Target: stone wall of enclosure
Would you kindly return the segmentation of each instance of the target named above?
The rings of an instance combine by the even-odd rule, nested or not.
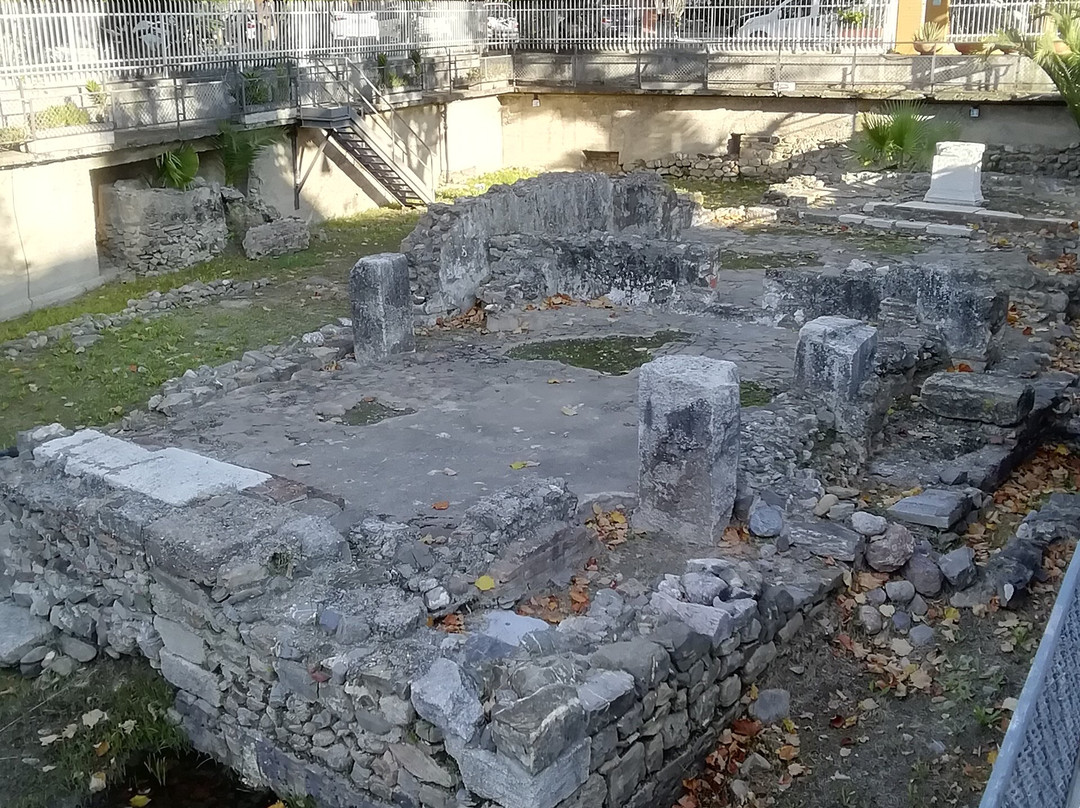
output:
[[[740,698],[843,575],[840,566],[775,554],[755,561],[717,558],[690,560],[684,574],[666,576],[655,591],[631,579],[595,594],[587,611],[554,626],[498,608],[508,592],[521,591],[558,561],[576,565],[599,548],[582,526],[576,497],[557,479],[531,481],[479,501],[446,540],[424,544],[413,527],[368,518],[344,536],[328,523],[280,503],[320,495],[268,475],[174,449],[154,451],[89,430],[66,436],[57,428],[44,428],[35,436],[52,438],[31,451],[33,434],[18,459],[0,462],[0,550],[5,625],[21,625],[0,643],[0,664],[40,667],[43,647],[59,647],[85,661],[98,654],[145,656],[178,690],[176,706],[195,745],[283,795],[311,795],[320,806],[466,806],[484,799],[505,808],[592,808],[668,805],[741,706]],[[466,634],[448,634],[429,627],[429,619],[466,606]],[[488,572],[500,581],[497,591],[484,594],[473,582]]]
[[[248,258],[256,258],[304,249],[308,246],[307,226],[297,218],[283,219],[277,211],[254,196],[249,197],[232,187],[221,187],[198,178],[188,190],[150,187],[144,180],[121,180],[98,188],[99,234],[105,258],[119,272],[143,275],[176,270],[207,261],[224,251],[231,237],[242,241]]]
[[[401,246],[409,261],[412,287],[423,301],[423,308],[428,315],[469,308],[475,300],[479,286],[491,277],[487,246],[492,238],[514,234],[541,235],[555,238],[607,233],[666,241],[674,240],[691,221],[693,207],[656,177],[642,172],[619,178],[598,173],[549,174],[505,186],[496,186],[482,196],[460,200],[451,206],[433,204]]]

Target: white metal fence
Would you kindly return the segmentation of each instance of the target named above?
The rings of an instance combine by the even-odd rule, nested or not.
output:
[[[489,0],[133,0],[0,0],[0,76],[34,78],[54,76],[161,72],[210,68],[229,63],[266,64],[276,60],[406,54],[434,49],[483,51],[516,49],[614,51],[685,48],[719,51],[835,51],[850,47],[888,47],[894,28],[896,0]]]
[[[949,40],[956,42],[978,42],[1003,30],[1015,30],[1025,34],[1040,34],[1045,23],[1039,16],[1041,6],[1028,0],[951,0],[949,7]]]

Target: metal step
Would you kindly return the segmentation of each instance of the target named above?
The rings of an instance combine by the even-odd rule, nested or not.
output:
[[[354,124],[347,128],[331,128],[327,130],[328,136],[342,148],[374,178],[396,200],[405,207],[423,206],[423,202],[396,170],[393,165],[381,158],[376,151],[369,146],[361,133],[356,130]]]

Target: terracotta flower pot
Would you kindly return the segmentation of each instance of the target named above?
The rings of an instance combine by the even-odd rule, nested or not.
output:
[[[913,42],[913,48],[918,54],[927,55],[933,54],[941,50],[942,46],[942,43],[934,42]]]
[[[957,42],[953,44],[956,50],[962,55],[967,55],[976,54],[980,52],[984,49],[984,45],[979,42]]]
[[[1053,44],[1054,52],[1059,55],[1067,55],[1073,52],[1071,49],[1063,40],[1055,40]]]

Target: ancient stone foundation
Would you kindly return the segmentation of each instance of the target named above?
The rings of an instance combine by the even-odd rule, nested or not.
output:
[[[184,191],[162,188],[151,188],[143,181],[125,180],[99,188],[99,204],[103,242],[112,263],[122,270],[140,273],[182,268],[207,261],[223,251],[228,241],[228,232],[220,190],[214,186],[203,185]]]
[[[194,745],[281,794],[305,794],[328,808],[477,805],[477,798],[505,808],[639,808],[670,804],[741,707],[740,698],[843,575],[839,566],[775,555],[752,561],[709,556],[687,562],[684,575],[667,575],[655,591],[632,579],[595,593],[587,612],[554,626],[498,608],[499,590],[486,595],[471,582],[493,569],[498,581],[537,580],[537,560],[554,545],[574,563],[597,549],[573,522],[577,501],[560,480],[538,480],[492,495],[469,510],[449,540],[424,543],[411,527],[368,518],[345,537],[327,522],[284,505],[298,496],[297,484],[176,450],[156,451],[92,432],[36,431],[17,460],[0,461],[1,584],[12,599],[0,602],[0,664],[20,664],[32,673],[52,646],[88,660],[97,654],[145,656],[179,690],[175,706]],[[738,392],[731,368],[718,368],[718,378],[701,382],[724,419]],[[469,604],[464,635],[429,629],[427,620]],[[715,447],[730,445],[720,426],[708,428]],[[694,415],[687,425],[709,426]]]
[[[139,274],[167,272],[207,261],[225,250],[231,235],[241,242],[246,257],[254,259],[308,249],[310,236],[306,223],[296,217],[282,218],[278,212],[254,197],[247,197],[236,189],[209,184],[198,178],[188,190],[151,187],[143,180],[122,180],[100,188],[98,200],[100,237],[108,260],[118,271]]]
[[[642,173],[613,178],[603,173],[547,174],[507,186],[496,186],[481,196],[460,200],[451,206],[433,204],[401,247],[408,257],[413,288],[423,301],[423,310],[431,316],[471,307],[481,285],[493,278],[489,249],[493,239],[517,234],[554,239],[578,236],[602,237],[605,233],[671,242],[690,223],[693,208],[655,175]]]

